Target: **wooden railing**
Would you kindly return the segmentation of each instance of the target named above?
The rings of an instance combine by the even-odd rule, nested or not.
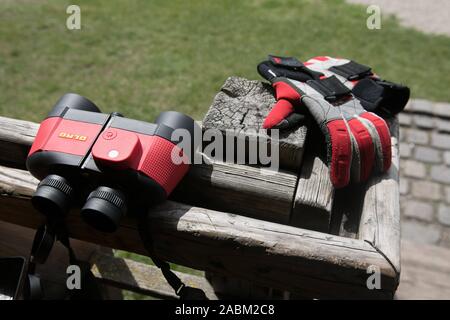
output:
[[[209,165],[195,165],[171,200],[151,209],[149,216],[156,252],[168,261],[220,275],[242,279],[255,284],[314,298],[351,297],[392,297],[397,286],[400,269],[399,252],[398,153],[397,139],[398,127],[396,120],[391,122],[394,160],[391,169],[384,175],[372,178],[367,185],[333,194],[328,182],[324,182],[327,175],[323,162],[312,154],[306,155],[300,174],[284,171],[276,175],[263,175],[260,168],[221,163]],[[38,182],[23,168],[28,151],[39,125],[30,122],[0,117],[0,191],[0,220],[34,229],[42,222],[42,218],[31,206],[30,198]],[[76,209],[67,216],[71,237],[105,246],[137,253],[145,254],[134,221],[130,219],[123,219],[117,232],[108,235],[93,229],[82,221]],[[300,228],[287,224],[318,211],[330,212],[328,230],[320,232]],[[366,282],[371,265],[381,272],[381,290],[368,290]],[[313,185],[327,187],[314,190],[315,196],[310,192]]]

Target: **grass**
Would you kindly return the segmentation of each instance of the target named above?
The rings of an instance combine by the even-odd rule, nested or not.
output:
[[[446,37],[425,35],[413,30],[400,27],[393,18],[384,17],[381,30],[367,30],[366,25],[367,14],[364,7],[347,5],[341,1],[286,0],[210,1],[76,1],[81,8],[82,30],[68,31],[65,26],[67,1],[17,1],[5,0],[0,2],[0,115],[40,121],[55,101],[65,92],[72,91],[87,96],[107,112],[117,110],[131,117],[152,121],[161,110],[176,109],[201,119],[218,89],[228,76],[236,75],[257,79],[256,66],[268,53],[297,56],[303,59],[316,55],[330,55],[348,57],[375,67],[375,71],[387,79],[405,83],[411,87],[413,96],[435,100],[450,101],[448,86],[450,70],[450,39]]]

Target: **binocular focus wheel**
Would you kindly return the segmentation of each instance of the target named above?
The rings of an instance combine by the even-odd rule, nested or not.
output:
[[[53,174],[43,179],[39,184],[31,200],[34,207],[44,215],[53,217],[60,216],[64,216],[70,208],[71,202],[73,196],[74,190],[69,183],[68,180],[61,176]]]

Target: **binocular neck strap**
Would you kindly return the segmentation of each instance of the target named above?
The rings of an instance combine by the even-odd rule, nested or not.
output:
[[[152,260],[156,266],[160,269],[164,277],[168,283],[173,289],[177,296],[178,296],[183,300],[208,300],[205,294],[201,289],[190,287],[185,285],[177,275],[172,271],[171,271],[169,263],[159,258],[154,249],[153,243],[153,239],[148,229],[148,220],[147,209],[137,215],[138,228],[140,236],[148,255]]]
[[[64,219],[48,219],[46,223],[42,225],[37,229],[29,259],[28,270],[28,285],[25,298],[35,300],[43,298],[43,290],[39,277],[35,274],[36,264],[44,264],[50,253],[54,243],[55,237],[68,251],[70,265],[76,265],[80,268],[81,276],[81,288],[70,290],[69,293],[70,299],[102,299],[100,290],[97,285],[95,277],[90,270],[90,264],[77,259],[73,249],[70,244],[69,235]]]

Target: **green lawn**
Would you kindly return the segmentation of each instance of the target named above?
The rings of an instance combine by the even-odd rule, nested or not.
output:
[[[384,17],[381,30],[367,30],[365,7],[346,5],[342,1],[260,0],[234,1],[75,1],[82,9],[82,30],[69,32],[65,26],[67,1],[22,1],[0,0],[0,115],[39,121],[63,92],[72,91],[89,97],[105,111],[119,110],[129,116],[152,120],[161,110],[174,109],[185,112],[200,120],[208,107],[214,95],[228,76],[237,75],[258,79],[255,65],[269,53],[297,56],[304,59],[316,55],[332,55],[349,57],[372,66],[385,78],[408,84],[412,89],[413,96],[450,102],[450,93],[448,89],[450,69],[450,38],[425,35],[399,26],[394,19]]]

